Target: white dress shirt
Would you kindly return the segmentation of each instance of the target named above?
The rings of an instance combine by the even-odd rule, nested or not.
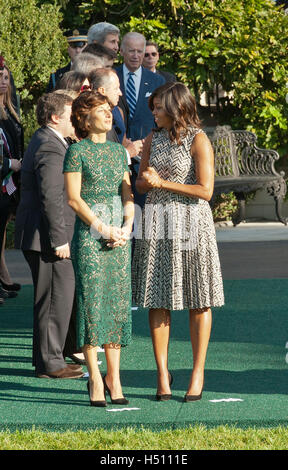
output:
[[[142,74],[142,67],[140,66],[134,73],[134,77],[133,75],[135,85],[136,97],[136,101],[138,101],[138,98],[141,80]],[[129,69],[125,66],[127,65],[123,64],[123,76],[125,91],[126,89],[126,87],[129,75]]]
[[[62,135],[63,134],[60,134],[57,130],[52,127],[51,127],[48,125],[47,127],[51,130],[61,139],[67,149],[68,147],[68,143],[67,143]]]

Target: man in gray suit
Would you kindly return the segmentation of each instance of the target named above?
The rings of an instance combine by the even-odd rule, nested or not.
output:
[[[41,96],[37,106],[37,119],[40,127],[33,135],[23,159],[21,174],[21,196],[16,216],[15,231],[15,246],[22,250],[31,270],[34,288],[33,363],[37,377],[70,378],[77,378],[83,376],[81,368],[75,364],[69,365],[65,362],[63,353],[73,306],[75,283],[73,267],[70,257],[70,243],[73,235],[75,216],[73,211],[68,205],[64,186],[63,163],[67,146],[65,138],[73,135],[73,129],[70,121],[72,98],[64,94],[54,92]]]

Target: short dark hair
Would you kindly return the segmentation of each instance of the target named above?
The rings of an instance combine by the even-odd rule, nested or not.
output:
[[[201,123],[197,111],[196,101],[187,86],[179,82],[169,82],[154,90],[149,99],[149,107],[153,112],[154,106],[153,100],[157,97],[160,101],[164,111],[172,120],[172,126],[169,131],[169,135],[172,142],[175,141],[179,144],[181,144],[181,138],[187,135],[189,128],[194,127],[200,128]]]
[[[89,132],[88,121],[89,115],[92,109],[101,105],[109,102],[106,97],[95,91],[84,91],[73,101],[72,108],[71,121],[74,128],[76,136],[80,139],[87,137]]]
[[[97,56],[103,57],[107,58],[111,60],[115,60],[117,58],[117,54],[114,50],[110,49],[99,43],[91,43],[86,46],[85,47],[82,52],[93,54]]]
[[[154,41],[147,40],[146,43],[146,47],[149,46],[154,46],[156,48],[157,52],[159,51],[159,47],[157,43],[153,42]]]
[[[64,113],[65,105],[71,105],[74,99],[68,95],[62,93],[60,94],[56,92],[50,92],[52,93],[47,93],[41,96],[38,101],[36,111],[37,121],[40,126],[44,126],[48,125],[51,121],[52,115],[56,115],[60,116]]]

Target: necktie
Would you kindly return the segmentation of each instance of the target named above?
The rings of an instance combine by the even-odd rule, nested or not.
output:
[[[126,87],[126,98],[129,106],[130,116],[132,118],[135,112],[137,102],[136,99],[136,93],[134,80],[133,75],[135,75],[133,72],[129,72],[129,75]]]

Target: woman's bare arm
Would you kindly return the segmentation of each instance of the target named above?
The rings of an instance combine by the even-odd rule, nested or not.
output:
[[[194,137],[191,149],[191,155],[194,159],[195,163],[197,183],[192,185],[190,184],[186,184],[176,183],[171,181],[163,180],[153,168],[147,166],[142,173],[141,177],[144,179],[146,183],[155,188],[160,188],[186,196],[200,198],[209,201],[213,195],[214,183],[214,153],[210,142],[207,136],[203,133],[199,133]],[[144,188],[145,183],[143,183]]]

